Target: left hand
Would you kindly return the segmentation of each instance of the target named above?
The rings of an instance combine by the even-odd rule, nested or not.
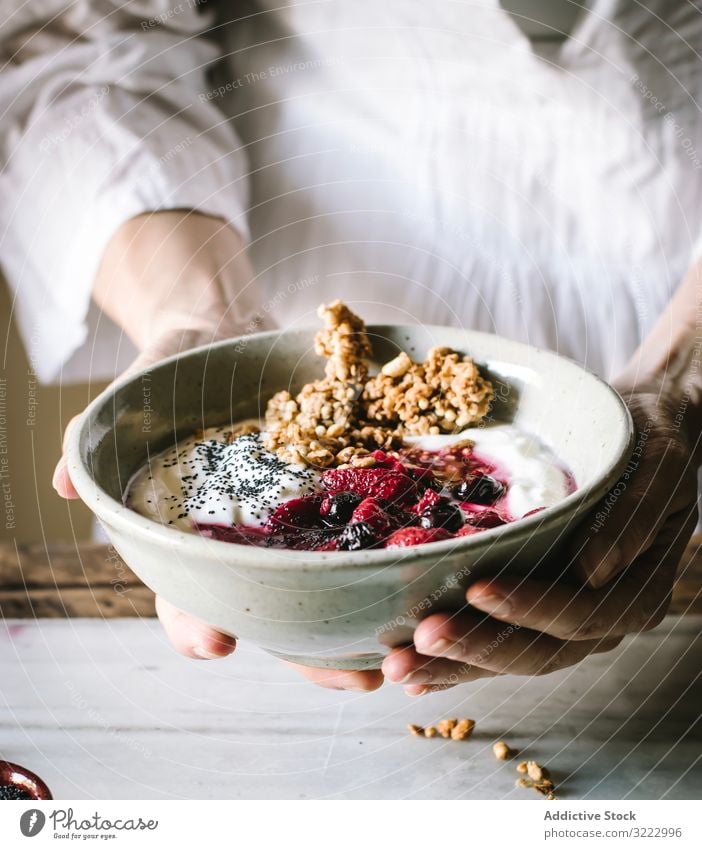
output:
[[[651,629],[661,622],[669,606],[676,569],[697,520],[697,475],[691,440],[679,424],[684,408],[681,400],[655,385],[634,391],[620,390],[633,416],[637,435],[635,453],[615,496],[611,495],[580,525],[567,549],[562,569],[566,582],[504,576],[476,581],[466,592],[469,608],[453,613],[435,613],[420,623],[415,632],[413,645],[393,650],[384,661],[383,672],[389,680],[403,684],[408,695],[420,695],[484,677],[503,674],[542,675],[577,663],[590,654],[614,649],[625,635]]]

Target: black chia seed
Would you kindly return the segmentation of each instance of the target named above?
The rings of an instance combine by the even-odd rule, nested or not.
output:
[[[8,785],[0,785],[0,800],[30,800],[34,797],[21,787],[14,784],[10,784]]]

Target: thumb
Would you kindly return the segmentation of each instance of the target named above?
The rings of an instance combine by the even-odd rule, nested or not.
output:
[[[646,448],[640,459],[632,459],[618,482],[576,531],[569,545],[568,553],[580,577],[592,587],[599,588],[620,573],[638,557],[650,548],[670,515],[688,507],[692,496],[689,492],[689,460],[681,456],[676,441],[652,435]]]

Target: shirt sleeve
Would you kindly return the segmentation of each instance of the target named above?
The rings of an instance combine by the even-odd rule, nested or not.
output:
[[[179,3],[157,0],[129,4],[108,0],[38,0],[19,9],[12,1],[0,0],[0,212],[0,259],[11,290],[16,319],[34,370],[42,382],[51,382],[63,364],[86,340],[86,320],[96,270],[110,237],[125,220],[149,210],[189,208],[225,219],[247,239],[245,216],[247,206],[246,163],[241,143],[217,106],[218,93],[208,80],[208,72],[219,52],[205,33],[210,23],[194,0]]]

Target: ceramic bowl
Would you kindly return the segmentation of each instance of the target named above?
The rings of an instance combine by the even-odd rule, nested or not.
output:
[[[378,667],[389,647],[409,642],[416,623],[434,609],[452,609],[465,603],[464,588],[477,577],[506,571],[524,574],[556,561],[563,542],[585,514],[614,485],[626,465],[632,447],[633,427],[627,407],[611,387],[570,361],[555,354],[489,334],[437,326],[369,326],[375,360],[383,363],[402,350],[421,360],[431,346],[444,345],[472,356],[495,383],[494,421],[515,423],[540,437],[573,473],[579,489],[559,504],[520,521],[468,537],[397,550],[316,553],[254,548],[200,537],[157,524],[125,507],[122,498],[130,478],[147,459],[198,429],[263,414],[267,400],[282,387],[294,391],[323,373],[323,361],[313,353],[314,329],[256,334],[189,351],[113,385],[89,406],[71,432],[67,450],[70,475],[83,501],[94,511],[118,553],[150,588],[172,603],[236,637],[256,643],[272,654],[312,666],[360,669]]]
[[[49,800],[53,798],[51,793],[44,781],[32,772],[17,764],[0,760],[0,787],[14,788],[29,799],[36,800]]]

